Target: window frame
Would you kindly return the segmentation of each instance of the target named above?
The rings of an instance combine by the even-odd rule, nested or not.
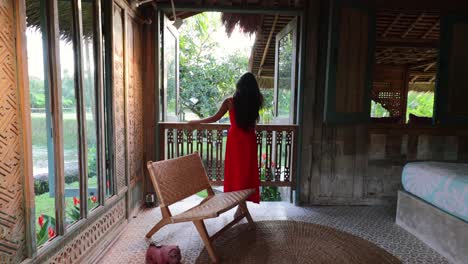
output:
[[[106,117],[112,114],[106,102],[108,86],[104,87],[103,73],[104,69],[103,44],[104,45],[102,16],[101,0],[93,0],[93,58],[94,70],[93,75],[96,110],[96,128],[90,133],[96,133],[97,192],[98,204],[94,209],[88,210],[88,170],[86,135],[86,106],[84,102],[83,27],[81,0],[69,0],[72,6],[73,35],[72,40],[74,48],[73,52],[75,69],[74,79],[78,128],[78,138],[80,217],[77,221],[68,226],[66,224],[64,156],[63,149],[63,126],[62,95],[60,55],[60,38],[58,12],[58,0],[44,2],[43,48],[44,52],[44,87],[46,95],[46,108],[50,107],[50,111],[46,109],[46,120],[50,119],[50,128],[51,134],[47,144],[52,150],[50,154],[53,158],[49,165],[49,171],[53,176],[55,183],[52,192],[55,196],[55,236],[40,246],[36,246],[36,220],[34,214],[27,222],[28,228],[31,232],[31,236],[27,239],[29,244],[33,245],[29,257],[45,254],[52,246],[62,242],[69,233],[73,233],[86,223],[90,215],[94,218],[110,198],[115,195],[114,186],[110,196],[106,198],[105,177],[109,163],[106,154],[112,150],[105,140],[109,131],[105,131]],[[35,208],[35,199],[31,206]],[[114,177],[114,173],[110,173],[110,177]],[[28,177],[33,178],[32,172]],[[105,44],[111,42],[106,39]],[[25,61],[25,66],[29,62]],[[32,161],[32,151],[30,159]]]
[[[297,91],[297,70],[298,62],[297,58],[298,52],[298,17],[294,17],[276,36],[275,45],[275,61],[274,84],[274,116],[279,119],[279,102],[278,98],[279,94],[279,68],[280,44],[281,40],[289,34],[291,34],[292,44],[291,67],[291,78],[290,111],[289,120],[288,120],[290,124],[295,124],[297,115],[296,110],[298,101],[296,97]]]

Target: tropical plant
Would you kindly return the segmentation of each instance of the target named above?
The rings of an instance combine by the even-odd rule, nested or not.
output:
[[[407,110],[407,118],[408,120],[409,114],[413,114],[420,117],[433,117],[434,99],[434,92],[426,92],[408,91]]]
[[[179,44],[180,50],[180,101],[182,108],[186,109],[194,113],[200,118],[208,116],[214,113],[222,100],[226,97],[233,94],[236,82],[240,75],[248,70],[248,57],[239,51],[221,56],[212,51],[221,49],[221,44],[213,36],[217,29],[221,27],[220,15],[215,13],[202,13],[184,21],[184,25],[180,28],[180,40]]]
[[[371,117],[377,117],[375,118],[386,117],[390,117],[390,112],[386,109],[379,103],[378,103],[373,100],[371,102]]]
[[[78,221],[80,218],[80,201],[78,198],[74,197],[73,197],[73,206],[72,206],[67,209],[67,213],[71,222],[72,223]],[[93,195],[92,194],[89,198],[88,196],[88,203],[90,206],[90,208],[94,208],[98,201],[97,197]]]
[[[281,193],[279,192],[279,188],[276,186],[262,186],[260,194],[262,202],[263,201],[281,201]],[[268,169],[266,165],[267,160],[265,159],[267,158],[265,153],[262,154],[261,167],[261,173],[260,178],[262,181],[266,179],[267,169]],[[276,164],[272,161],[271,162],[270,175],[273,175],[272,171]]]
[[[40,229],[38,233],[37,234],[37,245],[39,246],[43,244],[55,236],[55,227],[56,223],[55,218],[52,217],[47,215],[40,215],[38,219],[38,223],[40,227]]]

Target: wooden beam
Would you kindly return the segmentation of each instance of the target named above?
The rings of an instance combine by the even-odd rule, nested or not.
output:
[[[425,48],[432,48],[437,49],[439,46],[439,42],[436,40],[437,41],[431,40],[411,39],[399,38],[378,38],[377,41],[377,46],[380,47],[404,47]]]
[[[418,65],[414,65],[410,68],[413,69],[425,68],[431,65],[437,63],[435,62],[425,62],[423,63]]]
[[[417,18],[411,25],[403,34],[401,37],[404,38],[408,35],[421,20],[422,19],[424,18],[425,14],[426,13],[421,13]]]
[[[436,62],[433,62],[431,63],[424,68],[424,72],[426,72],[434,66],[436,65]]]
[[[432,25],[431,28],[426,31],[422,37],[422,39],[426,39],[433,30],[435,30],[436,27],[439,26],[440,22],[440,19]]]
[[[274,19],[272,27],[270,31],[268,39],[266,44],[264,50],[262,57],[261,64],[260,62],[259,70],[257,75],[260,76],[263,68],[266,57],[267,56],[271,41],[272,37],[276,27],[276,25],[279,15],[276,15]]]
[[[410,73],[412,75],[417,75],[423,77],[432,76],[437,73],[434,71],[427,71],[429,72],[421,71],[417,71],[411,70]]]
[[[385,30],[383,34],[381,35],[384,37],[386,37],[395,24],[396,24],[401,17],[402,15],[402,13],[399,13],[397,16]]]

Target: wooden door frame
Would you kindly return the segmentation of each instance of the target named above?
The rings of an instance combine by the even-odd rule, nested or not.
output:
[[[297,152],[296,171],[296,176],[294,200],[295,204],[299,206],[300,189],[300,183],[302,160],[302,149],[298,146],[302,146],[302,139],[303,129],[302,125],[303,119],[303,106],[304,102],[302,96],[304,92],[305,79],[305,64],[306,58],[305,53],[307,30],[306,26],[307,22],[306,14],[308,9],[308,5],[318,6],[314,3],[308,3],[306,6],[299,8],[251,7],[243,8],[220,6],[203,7],[190,5],[177,5],[174,10],[179,11],[210,12],[229,12],[241,14],[274,14],[296,16],[297,18],[299,38],[297,44],[297,67],[296,71],[297,85],[296,89],[297,93],[296,120],[298,126],[297,143],[292,150]],[[158,47],[160,39],[159,26],[155,34],[156,64],[161,66],[159,62],[163,55]],[[172,6],[169,4],[157,4],[154,8],[156,12],[156,18],[166,11],[172,11]],[[163,73],[160,66],[160,69],[155,71],[156,80],[154,89],[158,92],[162,82]],[[160,122],[164,122],[159,119],[159,110],[156,106],[155,120],[156,118],[156,129],[160,129]],[[164,138],[160,138],[160,133],[156,132],[154,138],[158,144],[164,144]],[[159,105],[160,93],[157,93],[155,104]],[[163,158],[157,153],[158,160]],[[160,149],[159,145],[156,150]],[[160,19],[155,21],[160,21]]]

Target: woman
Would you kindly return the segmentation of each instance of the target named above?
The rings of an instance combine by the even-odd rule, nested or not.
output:
[[[191,124],[208,123],[212,123],[221,119],[228,111],[231,124],[227,138],[227,143],[225,157],[224,182],[224,191],[228,192],[246,189],[256,189],[255,193],[250,196],[248,200],[256,203],[260,203],[259,187],[260,183],[258,167],[257,147],[255,129],[256,124],[259,119],[259,111],[263,106],[263,98],[254,75],[248,72],[241,76],[236,85],[236,90],[233,96],[224,100],[221,106],[215,115],[205,119],[190,121]],[[240,214],[239,210],[236,215]]]

